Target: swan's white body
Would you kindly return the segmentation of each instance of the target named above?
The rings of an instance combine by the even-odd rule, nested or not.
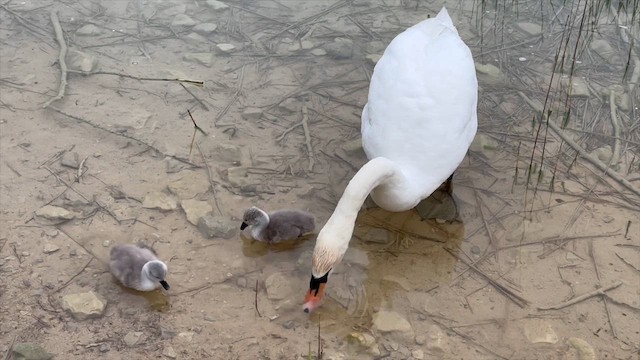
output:
[[[356,174],[348,185],[333,214],[319,233],[314,251],[312,275],[316,278],[324,276],[340,261],[349,244],[357,215],[368,194],[383,209],[396,212],[411,209],[435,191],[454,171],[462,161],[476,133],[477,127],[477,82],[473,58],[469,49],[460,38],[445,8],[436,17],[423,21],[400,34],[391,42],[375,67],[370,84],[368,102],[363,109],[361,129],[363,147],[369,160]]]

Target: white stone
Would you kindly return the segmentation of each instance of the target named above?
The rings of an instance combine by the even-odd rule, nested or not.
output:
[[[212,0],[207,0],[206,2],[207,6],[208,6],[214,10],[224,10],[229,8],[230,7],[226,4],[220,1]]]
[[[227,43],[219,43],[221,44],[217,44],[216,47],[218,50],[220,52],[225,54],[233,52],[236,48],[235,45]]]
[[[412,330],[410,323],[401,315],[394,311],[389,311],[383,310],[378,312],[373,315],[373,325],[378,331],[385,332],[408,332]]]
[[[175,210],[177,207],[177,201],[173,198],[166,194],[162,192],[153,192],[146,195],[143,201],[142,207],[152,209],[158,209],[166,211]]]
[[[82,320],[101,317],[107,304],[107,301],[97,294],[92,291],[84,293],[70,294],[63,296],[61,304],[62,308],[69,312],[77,320]]]

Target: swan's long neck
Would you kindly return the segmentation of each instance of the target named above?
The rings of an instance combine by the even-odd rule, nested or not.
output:
[[[347,186],[333,213],[318,235],[315,249],[316,253],[331,253],[327,260],[327,264],[318,263],[318,268],[313,268],[314,276],[323,276],[333,264],[329,259],[333,257],[332,261],[339,261],[346,250],[352,235],[358,213],[369,193],[378,186],[392,179],[397,173],[396,166],[386,158],[378,157],[369,161],[356,173]]]
[[[264,231],[270,222],[270,218],[268,214],[264,211],[258,208],[262,215],[257,220],[257,224],[253,225],[251,229],[251,234],[254,239],[262,241],[267,241],[264,237]]]

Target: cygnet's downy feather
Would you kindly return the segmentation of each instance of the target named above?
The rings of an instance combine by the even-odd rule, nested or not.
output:
[[[290,240],[298,238],[315,230],[315,217],[311,214],[302,210],[287,209],[275,211],[269,214],[262,210],[256,207],[251,207],[245,211],[240,229],[243,230],[248,227],[251,235],[255,240],[270,243],[274,243],[286,240]]]
[[[123,244],[125,245],[117,245],[112,248],[110,254],[110,271],[124,286],[141,291],[149,291],[154,290],[161,286],[168,291],[170,287],[166,280],[168,269],[165,263],[158,259],[154,250],[145,245]]]

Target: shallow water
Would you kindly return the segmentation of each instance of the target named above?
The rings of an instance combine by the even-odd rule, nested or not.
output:
[[[299,359],[318,358],[319,342],[325,359],[594,359],[631,359],[639,355],[640,291],[638,272],[640,241],[640,197],[632,191],[640,186],[640,130],[637,82],[640,73],[639,44],[638,4],[631,1],[608,4],[601,2],[445,2],[458,31],[473,53],[479,82],[478,137],[453,179],[458,221],[422,220],[415,210],[391,214],[367,202],[359,215],[348,253],[329,279],[325,304],[313,315],[302,313],[302,301],[308,285],[314,236],[274,245],[255,242],[239,232],[242,212],[252,204],[269,210],[291,207],[313,211],[320,227],[329,217],[350,178],[367,159],[359,146],[360,117],[375,59],[396,34],[428,16],[434,16],[442,5],[413,1],[229,1],[227,9],[216,9],[205,1],[141,1],[42,2],[12,0],[0,7],[0,151],[0,203],[2,207],[0,238],[0,314],[0,351],[9,351],[11,342],[35,342],[60,358]],[[109,245],[140,240],[152,245],[169,266],[171,291],[142,294],[121,288],[106,271]],[[57,11],[69,51],[67,66],[93,66],[91,75],[69,74],[64,98],[45,111],[41,106],[58,92],[58,50],[49,13]],[[106,311],[94,320],[76,321],[59,306],[61,296],[94,290],[108,300]],[[215,218],[230,224],[230,234],[207,239],[187,217],[179,202],[192,198],[208,203]],[[33,213],[47,204],[63,207],[75,214],[73,219],[54,225]],[[142,205],[152,192],[162,192],[175,202],[166,211]],[[580,155],[550,127],[539,126],[542,113],[592,158]],[[595,295],[557,310],[542,309],[584,295]],[[130,332],[142,332],[142,340],[130,347],[122,341]],[[593,157],[618,174],[618,180],[593,165]],[[307,130],[301,125],[303,104],[308,109]],[[204,82],[203,86],[172,81],[177,78]],[[386,325],[374,321],[385,314],[392,314]],[[190,111],[201,132],[195,131],[186,109]],[[217,44],[236,46],[226,54]]]

